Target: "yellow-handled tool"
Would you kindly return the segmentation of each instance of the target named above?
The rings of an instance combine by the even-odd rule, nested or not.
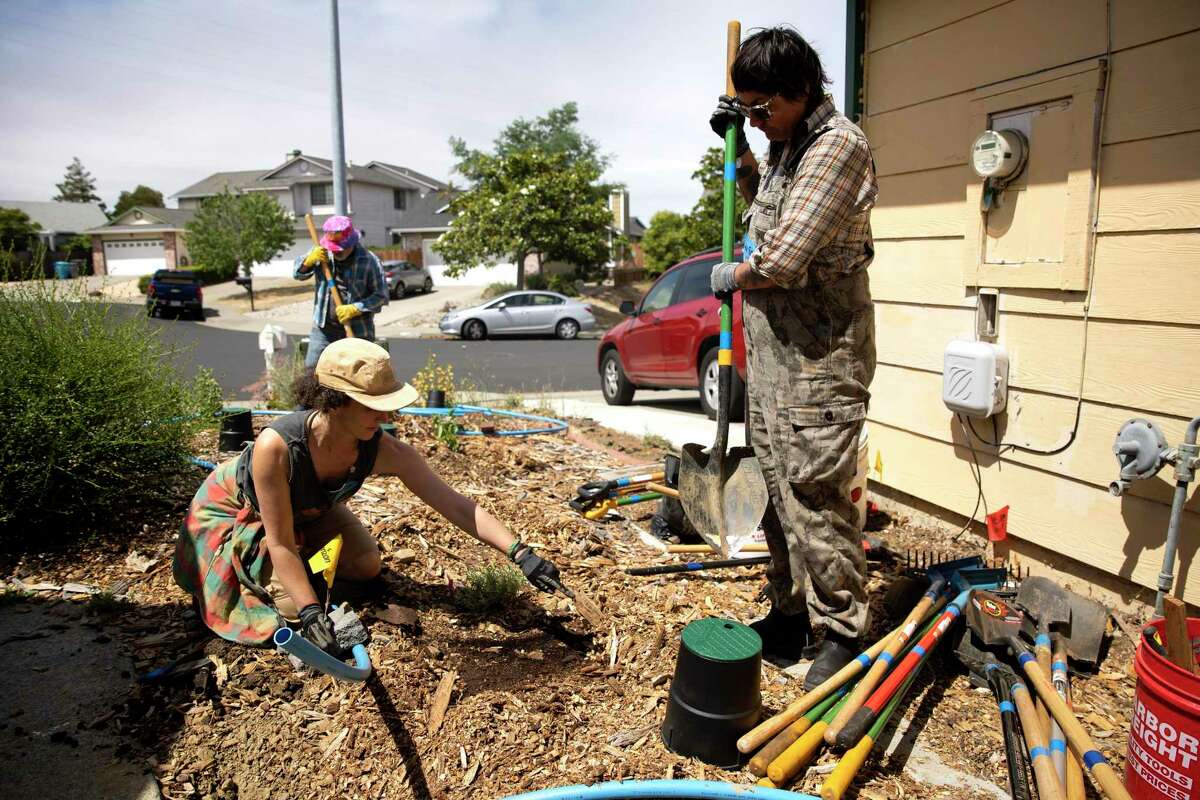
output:
[[[343,304],[336,284],[333,279],[327,255],[322,261],[322,269],[324,278],[329,288],[336,307]],[[314,246],[320,247],[320,242],[313,218],[311,214],[305,214],[305,220]],[[347,338],[355,338],[350,323],[343,323],[344,332]]]

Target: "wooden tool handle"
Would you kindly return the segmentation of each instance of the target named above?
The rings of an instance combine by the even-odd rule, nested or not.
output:
[[[645,487],[649,491],[657,492],[661,495],[678,499],[679,497],[679,491],[655,482],[648,482]]]
[[[730,96],[734,95],[736,91],[731,74],[731,69],[740,45],[740,21],[732,20],[727,24],[727,58],[726,81],[726,94]]]
[[[1081,762],[1075,754],[1069,750],[1066,754],[1065,773],[1065,789],[1067,800],[1085,800],[1086,794]],[[1065,639],[1061,635],[1054,641],[1053,654],[1055,662],[1061,661],[1064,669],[1063,691],[1059,693],[1068,708],[1073,711],[1071,696],[1068,655]],[[1062,735],[1061,725],[1055,720],[1058,734]]]
[[[1038,663],[1046,675],[1052,675],[1052,660],[1048,637],[1044,644],[1041,640],[1043,634],[1038,636],[1039,641],[1034,650]],[[1051,719],[1045,704],[1038,698],[1035,704],[1037,716],[1044,737],[1048,742],[1051,737]]]
[[[1051,714],[1059,723],[1066,735],[1069,747],[1087,767],[1106,797],[1116,800],[1133,800],[1118,775],[1100,753],[1089,735],[1054,689],[1033,656],[1021,646],[1017,645],[1018,658],[1025,673],[1037,694],[1046,704]]]
[[[742,753],[751,753],[792,723],[802,716],[860,672],[883,651],[893,638],[902,628],[898,627],[883,637],[857,658],[850,662],[831,677],[777,714],[761,723],[737,740],[737,748]]]
[[[892,640],[880,656],[871,666],[867,673],[854,688],[842,709],[828,727],[825,734],[825,741],[831,745],[835,743],[838,735],[857,710],[863,705],[880,682],[890,667],[893,659],[901,650],[914,633],[918,625],[936,598],[927,593],[916,604],[902,624],[901,630]]]
[[[1188,672],[1195,674],[1197,670],[1194,654],[1188,630],[1186,607],[1182,601],[1175,597],[1166,597],[1163,602],[1165,619],[1164,636],[1168,660]]]
[[[814,759],[823,744],[823,735],[828,722],[820,721],[816,723],[769,765],[767,774],[770,780],[779,785],[783,785]]]
[[[710,545],[706,544],[671,544],[666,546],[666,552],[675,554],[686,553],[699,553],[704,554],[715,553],[718,551]],[[739,552],[746,553],[765,553],[769,552],[768,546],[764,543],[750,543],[743,546]]]
[[[833,771],[822,784],[819,791],[822,800],[839,800],[853,781],[865,762],[873,747],[874,743],[870,736],[863,736],[856,745],[845,753],[835,767]]]
[[[779,733],[758,752],[750,761],[747,767],[750,772],[757,777],[767,776],[767,770],[770,764],[811,727],[812,721],[806,717],[802,717]]]
[[[1012,698],[1020,718],[1036,779],[1040,800],[1065,800],[1063,790],[1049,754],[1048,742],[1041,727],[1033,701],[1026,686],[1018,682],[1012,686]]]
[[[331,273],[327,257],[322,259],[322,267],[323,275],[329,287],[336,306],[342,305],[341,297]],[[315,246],[320,247],[319,237],[311,214],[306,214],[305,218],[312,242]],[[343,323],[344,332],[347,338],[355,338],[350,324]]]

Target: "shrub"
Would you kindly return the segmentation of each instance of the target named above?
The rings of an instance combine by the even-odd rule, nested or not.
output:
[[[516,288],[515,284],[503,282],[494,282],[485,287],[481,295],[482,299],[487,300],[515,290]]]
[[[535,273],[526,276],[525,285],[526,289],[538,291],[543,290],[547,290],[549,286],[549,282],[545,275],[541,273]]]
[[[71,296],[45,281],[19,287],[0,298],[0,419],[5,420],[5,433],[0,439],[0,540],[69,531],[75,534],[100,520],[111,521],[116,529],[135,530],[128,519],[129,510],[154,499],[186,469],[190,439],[200,428],[210,426],[220,403],[220,389],[208,371],[184,380],[171,369],[180,357],[177,348],[161,340],[142,315]]]
[[[291,411],[297,407],[298,401],[293,388],[293,382],[305,371],[304,359],[299,347],[295,347],[291,352],[284,354],[282,358],[278,358],[268,374],[269,391],[267,397],[267,407],[271,409]]]
[[[455,599],[458,605],[468,612],[483,613],[505,606],[517,598],[525,582],[524,577],[520,571],[508,565],[488,565],[480,569],[467,571],[463,585],[455,591]]]
[[[564,274],[555,274],[549,278],[547,288],[550,291],[556,292],[568,296],[579,296],[579,292],[576,279],[572,275]]]
[[[430,353],[424,366],[413,376],[410,383],[417,391],[421,402],[426,401],[429,391],[438,390],[445,392],[445,401],[448,407],[454,407],[456,391],[453,365],[438,366],[436,354]]]

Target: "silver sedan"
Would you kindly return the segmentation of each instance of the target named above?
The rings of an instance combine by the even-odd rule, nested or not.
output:
[[[580,332],[594,329],[596,325],[591,306],[572,298],[557,293],[545,291],[518,291],[508,293],[476,306],[452,311],[441,319],[439,327],[444,334],[457,335],[465,339],[478,340],[493,335],[524,334],[552,334],[561,339],[574,339]]]

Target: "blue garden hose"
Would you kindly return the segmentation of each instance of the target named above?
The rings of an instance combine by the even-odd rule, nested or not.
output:
[[[575,785],[541,790],[523,794],[507,796],[504,800],[597,800],[601,798],[612,800],[639,798],[676,798],[683,800],[692,798],[713,799],[733,798],[737,800],[748,798],[758,798],[762,800],[819,800],[812,795],[796,793],[783,790],[747,785],[732,784],[715,781],[681,780],[631,780],[608,782],[589,786]]]
[[[372,671],[371,661],[364,645],[360,644],[353,645],[352,652],[356,665],[350,665],[325,652],[288,627],[279,627],[273,637],[273,642],[281,650],[297,657],[307,665],[324,673],[343,680],[361,682],[367,680]]]

